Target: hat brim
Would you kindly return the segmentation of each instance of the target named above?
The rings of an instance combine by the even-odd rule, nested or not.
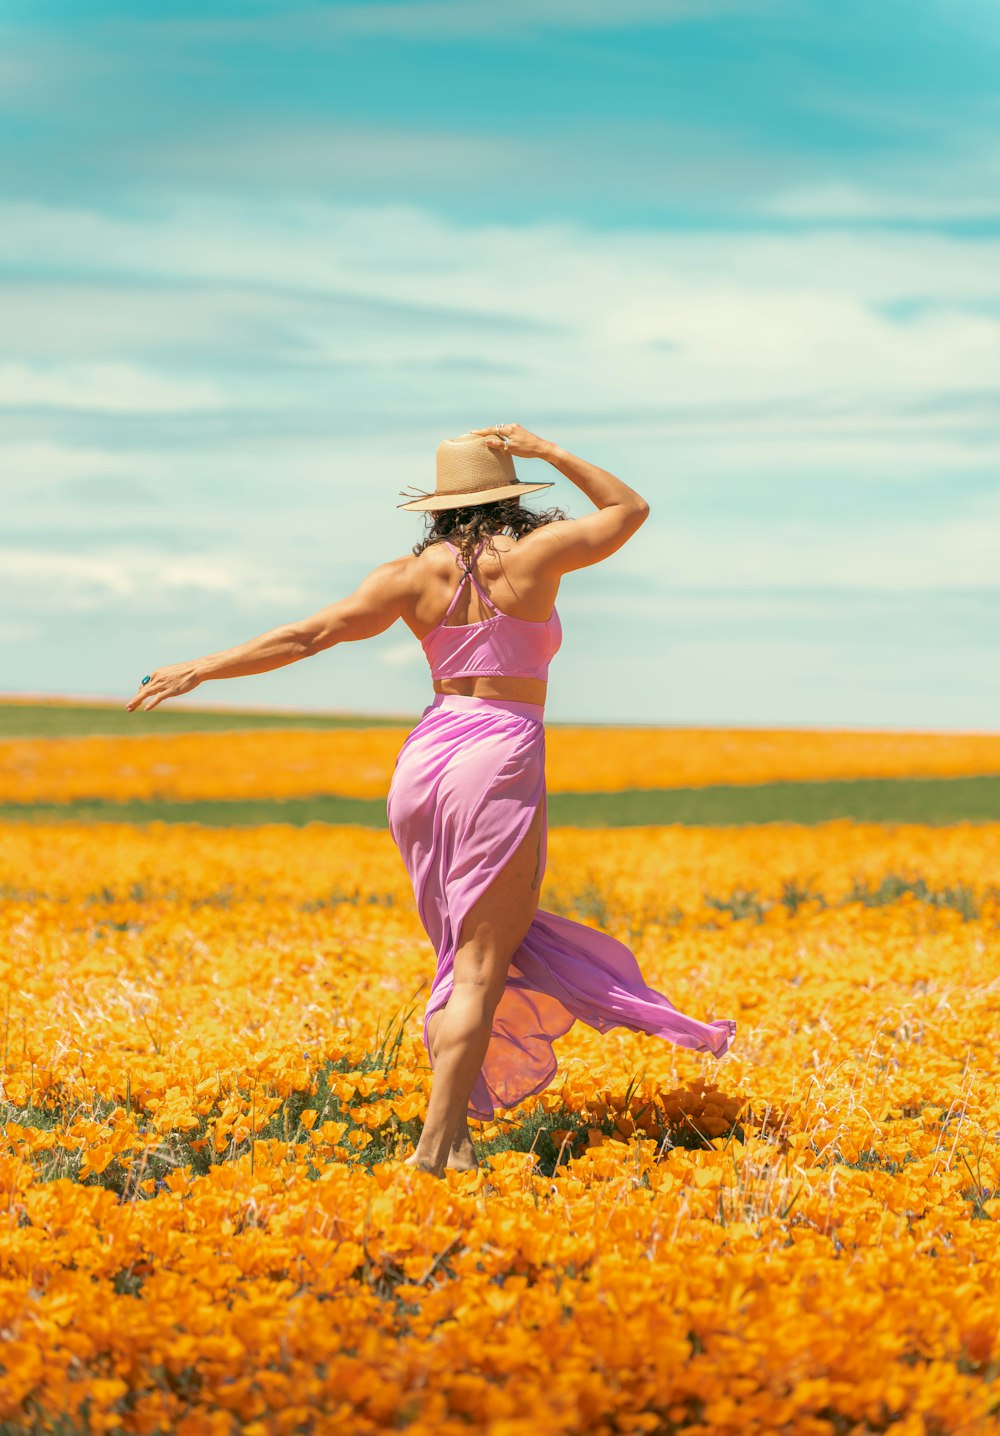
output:
[[[443,495],[433,495],[409,501],[396,506],[401,509],[421,511],[448,509],[494,502],[506,498],[529,493],[553,486],[555,481],[544,481],[536,483],[518,483],[475,493]]]

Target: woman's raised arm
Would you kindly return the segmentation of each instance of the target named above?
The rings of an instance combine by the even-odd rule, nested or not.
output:
[[[597,512],[578,519],[556,520],[534,530],[531,535],[531,550],[555,577],[602,561],[622,547],[644,522],[649,513],[649,503],[613,473],[574,455],[517,424],[503,426],[506,440],[493,429],[477,429],[470,432],[484,436],[488,447],[518,457],[544,459],[577,486],[594,505]]]
[[[139,708],[146,712],[165,700],[189,692],[205,680],[241,677],[271,671],[313,655],[340,642],[361,640],[383,632],[401,617],[408,594],[410,560],[407,556],[384,563],[369,573],[353,593],[306,618],[284,624],[232,648],[186,662],[153,670],[150,683],[140,687],[126,707],[129,712]]]

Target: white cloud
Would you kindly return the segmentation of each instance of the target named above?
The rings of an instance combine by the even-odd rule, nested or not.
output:
[[[822,607],[830,594],[918,596],[922,593],[1000,593],[1000,484],[991,492],[967,499],[961,508],[930,520],[900,504],[897,511],[865,515],[860,508],[825,521],[807,514],[775,515],[772,511],[728,517],[723,499],[711,519],[699,524],[670,513],[670,503],[654,504],[650,518],[624,551],[579,583],[571,574],[563,581],[566,593],[580,613],[614,612],[625,616],[648,611],[663,603],[695,606],[701,618],[712,611],[705,591],[716,588],[722,595],[719,616],[725,617],[732,592],[738,608],[766,615],[799,611],[810,590],[820,590]]]
[[[121,598],[136,593],[136,584],[121,564],[96,557],[0,549],[0,579],[11,579],[28,588],[33,585],[40,589],[55,585],[64,589],[75,589],[87,594]]]
[[[765,13],[774,8],[773,0],[620,0],[611,7],[602,0],[507,0],[503,8],[488,4],[470,5],[464,0],[424,0],[418,4],[349,4],[323,13],[333,28],[395,33],[401,28],[411,35],[429,35],[434,30],[452,35],[458,33],[523,33],[527,28],[612,29],[633,26],[667,25],[724,14],[754,12]]]
[[[65,98],[68,90],[85,83],[106,83],[114,70],[113,59],[99,47],[86,48],[77,41],[59,36],[53,27],[47,27],[44,39],[40,44],[26,28],[16,29],[0,19],[0,98],[6,105],[31,106],[43,98],[57,93]]]
[[[975,193],[963,187],[950,196],[941,192],[940,182],[934,191],[921,193],[917,188],[888,187],[882,184],[866,186],[855,181],[831,179],[818,184],[796,186],[775,195],[758,206],[760,212],[786,218],[813,221],[883,220],[960,220],[1000,216],[1000,198],[995,183]]]
[[[994,122],[984,129],[966,124],[960,130],[942,131],[939,122],[928,124],[928,116],[875,113],[874,120],[882,128],[902,125],[908,133],[909,152],[895,154],[890,168],[878,153],[852,160],[851,176],[830,175],[816,181],[794,183],[762,198],[754,208],[759,213],[806,221],[895,221],[938,222],[986,219],[1000,217],[1000,151]],[[822,107],[829,112],[846,108],[832,97],[825,97]],[[873,118],[864,106],[860,116],[870,122]]]
[[[3,326],[0,336],[0,352],[24,362],[50,361],[54,354],[74,363],[120,362],[122,355],[159,354],[178,364],[203,356],[217,357],[221,348],[281,347],[281,320],[287,309],[294,312],[293,295],[278,295],[273,302],[264,290],[231,289],[221,281],[207,288],[196,280],[170,285],[147,281],[102,283],[98,277],[70,278],[64,276],[52,281],[10,280],[0,289]]]
[[[880,522],[829,525],[786,520],[764,525],[729,526],[714,529],[664,525],[653,552],[648,552],[644,562],[636,555],[629,571],[645,573],[650,583],[678,585],[729,587],[750,590],[782,588],[801,590],[816,586],[836,589],[918,593],[924,590],[978,590],[1000,591],[1000,494],[970,506],[959,516],[935,523],[903,518],[883,518]]]
[[[0,478],[3,482],[5,496],[11,495],[22,485],[29,491],[35,491],[39,485],[55,486],[99,474],[128,475],[135,461],[132,456],[106,447],[97,448],[82,444],[68,445],[46,440],[0,443]]]
[[[7,587],[3,602],[8,611],[15,607],[24,614],[41,609],[57,609],[65,602],[77,608],[98,608],[125,601],[134,607],[177,595],[196,603],[208,596],[224,597],[234,602],[302,602],[302,590],[293,580],[276,577],[273,571],[261,571],[233,556],[209,554],[174,556],[150,550],[114,551],[69,554],[42,550],[0,548],[0,593]]]
[[[775,0],[620,0],[612,6],[597,0],[506,0],[504,6],[455,0],[407,0],[403,3],[339,3],[335,6],[279,7],[275,13],[255,16],[143,22],[140,34],[146,38],[209,40],[264,40],[277,35],[285,45],[291,41],[313,45],[347,35],[368,35],[438,44],[444,38],[524,36],[537,31],[613,30],[635,26],[664,26],[740,13],[767,14],[775,9]]]
[[[190,382],[153,374],[126,363],[106,364],[34,366],[22,364],[0,365],[0,408],[42,407],[81,410],[93,413],[175,413],[218,409],[224,402],[217,386],[204,381]]]
[[[0,207],[0,259],[31,251],[54,267],[70,263],[237,294],[242,325],[271,326],[272,344],[253,356],[258,365],[270,355],[275,371],[227,371],[225,398],[234,406],[300,407],[350,395],[359,413],[383,399],[397,417],[440,409],[444,367],[453,409],[478,411],[485,396],[530,395],[533,413],[624,414],[621,425],[678,424],[739,432],[822,433],[824,441],[849,440],[891,427],[931,425],[940,445],[957,422],[940,404],[958,405],[965,436],[979,419],[967,406],[1000,378],[1000,317],[974,308],[1000,301],[1000,241],[931,235],[802,233],[797,235],[592,233],[564,224],[462,226],[407,207],[291,206],[275,221],[240,206],[178,201],[169,213],[141,220],[23,206]],[[99,410],[205,410],[221,403],[218,354],[211,353],[203,375],[154,376],[125,362],[45,375],[25,367],[8,369],[8,389],[23,402],[67,402]],[[54,313],[62,300],[59,283],[38,307],[47,318],[55,362],[64,344],[80,356],[78,326],[63,341]],[[918,296],[925,306],[903,322],[885,306]],[[500,371],[454,368],[460,354],[479,355]],[[217,314],[219,335],[234,343],[229,317]],[[134,293],[122,343],[136,332]],[[177,344],[177,326],[166,320],[163,345]],[[326,307],[350,294],[355,309]],[[288,353],[297,356],[291,373],[281,367]],[[105,301],[113,314],[116,292],[109,286]]]
[[[635,698],[646,716],[724,716],[732,681],[721,675],[717,692],[698,669],[735,661],[719,630],[753,620],[763,629],[813,617],[819,629],[809,681],[836,658],[832,599],[803,600],[817,588],[845,595],[844,633],[858,641],[860,594],[885,595],[881,632],[915,595],[999,590],[1000,498],[989,492],[1000,469],[1000,240],[886,232],[714,233],[589,232],[569,223],[462,225],[407,206],[286,205],[273,213],[217,200],[177,199],[151,218],[0,204],[0,263],[38,256],[30,302],[14,308],[14,336],[0,341],[54,405],[71,389],[94,407],[2,417],[0,459],[7,529],[0,552],[0,609],[12,623],[40,627],[17,671],[32,681],[43,652],[77,673],[83,660],[61,650],[59,626],[68,613],[94,634],[86,681],[112,687],[101,634],[157,634],[163,650],[219,648],[344,596],[372,566],[418,539],[421,521],[394,508],[403,485],[432,486],[434,446],[444,434],[513,417],[611,469],[651,497],[653,516],[620,557],[564,585],[563,621],[589,627],[611,675],[601,695],[590,694],[592,662],[576,664],[567,640],[561,715],[625,716],[630,679],[603,622],[629,618],[656,644],[682,620],[702,645],[684,658],[693,708],[670,696],[676,674]],[[292,678],[273,675],[256,692],[319,694],[332,674],[354,703],[400,709],[426,692],[420,645],[399,629]],[[777,712],[795,685],[790,671],[782,691],[750,663],[730,713]],[[134,387],[116,409],[94,377],[110,366],[130,375]],[[565,477],[539,498],[581,515],[590,505]],[[799,714],[839,711],[833,684],[808,695]],[[227,424],[191,424],[210,402],[227,404]],[[953,711],[983,711],[972,679]],[[156,425],[139,421],[157,386],[162,409]],[[29,364],[15,356],[30,339],[32,310],[39,322]],[[888,694],[884,712],[906,707]]]
[[[430,32],[463,33],[520,33],[531,28],[589,29],[612,29],[640,25],[666,25],[729,13],[752,12],[764,13],[774,8],[768,0],[620,0],[612,7],[600,0],[507,0],[503,8],[487,4],[470,6],[463,0],[425,0],[418,4],[348,4],[335,11],[323,12],[331,28],[394,33],[401,29],[410,34],[430,36]]]
[[[496,179],[512,180],[519,169],[541,158],[532,142],[499,137],[425,130],[415,127],[405,130],[346,124],[311,124],[271,118],[243,123],[238,127],[217,124],[207,134],[173,134],[155,145],[155,163],[159,172],[183,180],[184,184],[217,183],[217,176],[225,175],[226,188],[251,186],[265,175],[283,191],[298,185],[305,191],[334,192],[343,184],[397,179],[435,189],[444,174],[492,173]]]

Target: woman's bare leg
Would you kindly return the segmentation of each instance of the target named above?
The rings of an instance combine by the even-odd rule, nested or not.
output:
[[[467,1117],[462,1117],[445,1164],[447,1169],[460,1170],[476,1169],[479,1165],[472,1142]],[[433,1014],[428,1024],[428,1034],[432,1064],[436,1068],[438,1060],[438,1050],[437,1033],[445,1008],[440,1008]]]
[[[537,910],[541,878],[541,831],[543,795],[525,838],[463,922],[455,957],[453,990],[435,1029],[435,1073],[424,1126],[418,1146],[406,1163],[441,1175],[466,1118],[469,1096],[484,1062],[492,1030],[493,1015],[504,988],[510,963]]]

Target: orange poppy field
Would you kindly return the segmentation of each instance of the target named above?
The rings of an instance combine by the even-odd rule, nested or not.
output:
[[[57,738],[0,738],[0,803],[67,803],[80,800],[286,798],[324,794],[377,799],[387,793],[395,759],[409,726],[312,730],[155,733],[159,711],[132,714],[135,732],[126,737],[103,733]],[[735,729],[605,728],[552,725],[546,732],[546,779],[550,793],[591,792],[870,778],[949,778],[1000,773],[1000,735]]]
[[[606,929],[633,947],[647,981],[696,1018],[737,1020],[734,1048],[720,1061],[623,1028],[601,1035],[578,1022],[556,1045],[560,1072],[542,1095],[471,1129],[481,1167],[437,1178],[402,1165],[418,1138],[432,1078],[420,1029],[434,964],[400,857],[386,831],[319,823],[210,828],[191,823],[85,823],[0,821],[0,1019],[3,1025],[0,1179],[0,1432],[252,1433],[615,1433],[972,1433],[1000,1431],[1000,824],[768,823],[751,827],[551,828],[541,906]],[[51,794],[81,791],[63,753],[37,764]],[[204,794],[224,780],[190,755],[170,778]],[[127,739],[95,770],[114,793],[132,758]],[[719,753],[693,757],[684,772],[720,782]],[[830,772],[802,738],[803,769]]]
[[[382,797],[405,729],[9,738],[0,744],[0,801],[66,803],[62,820],[0,820],[0,1109],[0,1433],[370,1433],[699,1433],[971,1433],[1000,1431],[1000,1065],[1000,822],[870,823],[845,819],[750,826],[551,827],[542,904],[628,941],[649,983],[700,1020],[735,1018],[737,1043],[721,1061],[621,1027],[602,1035],[579,1023],[555,1044],[560,1069],[546,1092],[471,1128],[479,1169],[435,1177],[403,1165],[419,1137],[432,1077],[420,1031],[434,964],[400,858],[387,831],[317,822],[212,828],[188,821],[76,821],[69,804],[78,797],[269,797],[324,791]],[[551,728],[546,743],[550,791],[614,792],[629,785],[996,774],[1000,741],[952,735],[885,735],[675,731]]]

